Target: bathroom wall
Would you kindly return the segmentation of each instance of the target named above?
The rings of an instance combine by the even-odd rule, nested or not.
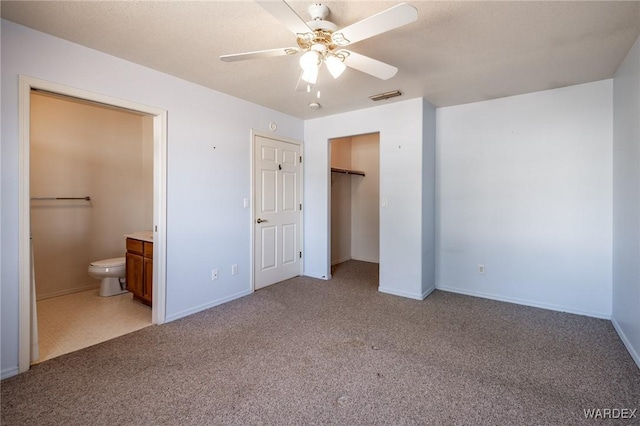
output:
[[[76,200],[31,201],[31,227],[34,251],[37,299],[43,299],[96,287],[100,282],[88,276],[87,269],[91,261],[123,256],[125,249],[124,233],[151,229],[153,212],[153,147],[151,118],[120,110],[34,92],[31,96],[31,114],[30,189],[31,197],[75,197],[90,196],[92,201]]]

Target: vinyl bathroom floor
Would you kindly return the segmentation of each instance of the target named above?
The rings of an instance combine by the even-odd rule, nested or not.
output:
[[[151,308],[133,300],[131,293],[108,297],[100,297],[97,289],[37,301],[39,356],[37,363],[68,353],[106,341],[151,325]]]

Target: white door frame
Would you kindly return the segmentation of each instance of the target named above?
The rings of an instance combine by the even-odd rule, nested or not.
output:
[[[250,184],[251,192],[251,197],[249,202],[250,214],[250,287],[252,292],[255,291],[255,272],[254,261],[255,239],[255,219],[254,204],[256,189],[254,185],[255,173],[255,164],[254,157],[255,153],[256,137],[261,137],[298,145],[300,146],[301,156],[303,151],[303,142],[268,133],[258,131],[252,128],[251,133],[250,162],[251,176]],[[301,251],[303,247],[304,237],[304,225],[303,220],[304,216],[301,209],[300,214],[300,219],[299,246]],[[304,189],[303,180],[304,172],[303,174],[304,161],[300,162],[300,203],[304,198],[303,193]],[[303,275],[304,252],[300,264],[299,275]]]
[[[152,324],[161,324],[165,322],[166,312],[166,193],[167,111],[125,100],[115,98],[72,87],[20,75],[19,80],[19,240],[18,248],[19,292],[19,373],[29,370],[31,358],[31,280],[30,257],[30,94],[32,89],[42,90],[107,105],[126,109],[153,116],[154,170],[154,187],[153,202],[154,244]]]

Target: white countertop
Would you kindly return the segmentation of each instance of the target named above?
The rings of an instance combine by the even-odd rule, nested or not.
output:
[[[129,234],[127,234],[123,235],[127,238],[130,238],[144,241],[149,242],[153,242],[153,231],[138,231],[140,232],[136,232]]]

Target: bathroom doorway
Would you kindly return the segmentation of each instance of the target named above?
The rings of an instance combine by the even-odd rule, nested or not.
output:
[[[379,263],[380,222],[379,217],[379,152],[380,140],[379,133],[367,134],[330,139],[331,178],[331,265],[333,271],[341,263],[351,260]]]
[[[96,260],[123,258],[125,250],[125,234],[153,229],[153,116],[42,91],[32,90],[30,96],[30,167],[31,235],[38,319],[39,360],[31,362],[39,362],[123,335],[151,325],[151,308],[132,300],[131,292],[102,298],[99,294],[100,281],[87,273],[88,265]]]
[[[91,258],[88,262],[113,257],[124,257],[125,245],[124,234],[142,230],[139,226],[152,231],[154,245],[153,256],[153,309],[144,307],[144,325],[163,323],[165,319],[166,267],[166,111],[20,75],[20,136],[19,251],[20,309],[19,371],[25,372],[39,357],[37,304],[88,295],[103,305],[107,301],[117,305],[120,296],[102,297],[97,295],[98,281],[89,276],[86,255]],[[39,269],[45,280],[37,292],[38,273],[33,274],[32,251],[31,234],[40,242],[46,240],[46,233],[63,235],[66,239],[59,243],[67,252],[58,255],[57,259],[47,259],[41,246],[33,251],[36,256],[40,250],[41,261],[53,263],[54,267]],[[134,118],[128,125],[137,129],[139,156],[116,148],[127,137],[111,132],[115,116]],[[61,136],[54,127],[44,132],[36,128],[41,123],[34,115],[43,103],[56,103],[56,107],[49,110],[49,122],[69,126],[67,137]],[[144,189],[130,191],[124,182],[132,177],[132,160],[140,167],[146,169],[146,178],[136,184]],[[58,307],[86,325],[87,301],[79,297],[74,308]],[[64,109],[89,108],[70,115],[82,116],[82,125],[68,123],[57,116]],[[132,204],[141,210],[140,218],[124,222],[118,212],[127,210],[122,204]],[[97,132],[101,119],[92,116],[89,111],[107,112],[106,127]],[[88,332],[95,337],[110,329],[109,321],[97,320],[103,327]],[[74,267],[64,272],[53,270],[57,264]],[[59,187],[46,187],[47,181],[57,180]],[[84,157],[87,151],[100,151],[99,155]],[[52,139],[40,145],[36,138]],[[95,224],[111,230],[96,230]],[[90,235],[89,244],[81,235]],[[88,340],[84,347],[97,342]],[[56,198],[79,198],[61,201]],[[142,149],[143,139],[149,147]],[[58,102],[67,102],[63,109]]]

